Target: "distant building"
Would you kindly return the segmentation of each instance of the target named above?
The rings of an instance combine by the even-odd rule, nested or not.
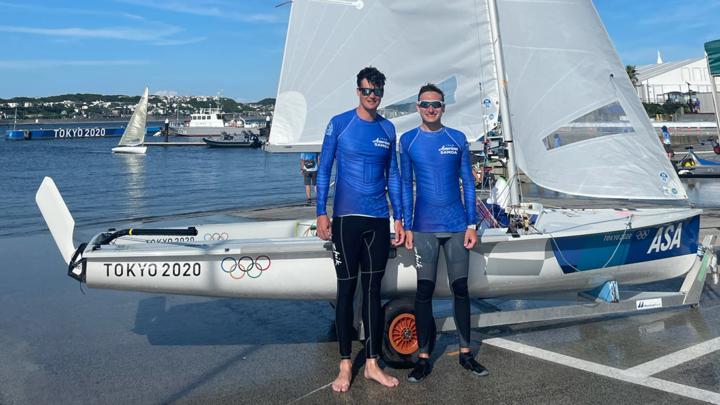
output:
[[[675,62],[669,62],[638,66],[635,67],[637,79],[636,89],[641,102],[662,104],[667,102],[676,103],[686,103],[697,98],[699,94],[703,95],[711,93],[711,83],[705,58],[697,58]],[[711,103],[701,103],[701,112],[713,112]],[[658,55],[658,62],[662,61]]]

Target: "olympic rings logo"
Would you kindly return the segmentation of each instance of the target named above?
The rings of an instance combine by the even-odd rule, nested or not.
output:
[[[206,233],[204,236],[204,240],[207,241],[213,240],[211,241],[225,240],[229,239],[229,235],[225,232],[221,233],[213,233],[215,234]]]
[[[260,255],[253,260],[250,256],[244,256],[237,260],[232,257],[226,257],[221,262],[221,270],[229,274],[234,279],[238,280],[243,278],[246,274],[251,278],[258,278],[271,266],[271,259],[265,255]],[[255,276],[249,272],[254,269],[259,271]],[[241,272],[239,277],[233,274],[237,270],[241,271]]]
[[[642,240],[648,237],[650,233],[650,230],[649,230],[645,229],[647,230],[642,230],[637,232],[636,235],[637,240]]]

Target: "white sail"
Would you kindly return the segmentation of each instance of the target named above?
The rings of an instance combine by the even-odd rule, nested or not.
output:
[[[597,197],[651,199],[687,199],[686,193],[670,163],[600,19],[591,0],[498,0],[500,27],[507,76],[511,117],[518,166],[538,185],[564,193]]]
[[[146,131],[146,120],[147,114],[148,94],[149,89],[147,86],[139,102],[136,106],[135,110],[117,146],[127,146],[129,147],[143,144]]]
[[[293,2],[272,129],[267,149],[271,151],[319,151],[327,123],[335,115],[357,106],[356,75],[365,66],[375,66],[386,75],[387,79],[380,112],[395,124],[398,136],[421,123],[414,106],[419,88],[426,83],[437,83],[446,93],[447,109],[442,121],[447,125],[463,131],[471,142],[480,138],[497,122],[498,98],[490,40],[487,6],[484,1],[458,0],[430,1],[365,0],[361,2],[317,0],[298,0]]]

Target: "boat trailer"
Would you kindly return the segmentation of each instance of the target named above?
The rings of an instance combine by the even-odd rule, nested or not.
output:
[[[717,285],[720,280],[715,249],[716,235],[707,235],[699,247],[696,259],[678,292],[619,291],[617,282],[611,281],[589,292],[554,295],[528,299],[532,300],[552,300],[554,305],[527,309],[502,310],[486,300],[478,299],[471,299],[471,305],[478,309],[479,313],[471,315],[471,328],[480,328],[534,322],[552,321],[592,317],[611,314],[630,314],[655,309],[688,306],[698,308],[707,277],[712,277],[712,282]],[[413,367],[418,358],[417,335],[414,313],[414,298],[408,297],[389,301],[383,306],[385,317],[385,332],[383,342],[383,358],[387,364],[395,368],[408,368]],[[455,331],[456,327],[452,316],[435,318],[435,330],[430,343],[432,351],[437,331]],[[362,340],[363,330],[359,311],[356,312],[355,325]]]

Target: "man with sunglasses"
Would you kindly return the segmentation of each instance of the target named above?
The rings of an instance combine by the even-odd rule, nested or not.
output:
[[[389,210],[386,192],[388,188],[393,210],[396,246],[404,244],[404,234],[401,219],[402,206],[400,176],[396,159],[396,136],[393,124],[376,113],[384,92],[385,76],[375,68],[369,67],[360,71],[357,76],[358,107],[332,118],[326,130],[321,153],[323,157],[320,164],[317,181],[317,228],[319,238],[333,241],[333,256],[337,279],[337,292],[335,321],[341,358],[339,375],[332,385],[335,391],[344,392],[349,389],[352,375],[351,345],[354,332],[353,323],[353,305],[360,266],[362,290],[362,313],[365,338],[366,363],[364,376],[389,387],[397,386],[399,380],[384,373],[377,363],[382,345],[383,325],[380,303],[380,287],[389,255],[390,243]],[[332,166],[336,159],[337,163],[332,224],[328,217],[326,207]]]
[[[440,120],[445,109],[443,91],[433,84],[427,84],[419,90],[417,109],[422,119],[421,126],[405,133],[400,138],[401,167],[403,188],[402,192],[404,225],[406,232],[405,246],[416,251],[417,288],[415,304],[415,313],[420,358],[408,376],[409,382],[420,382],[430,374],[429,347],[433,319],[432,298],[436,284],[438,256],[441,246],[445,254],[449,282],[453,297],[453,313],[460,345],[459,363],[477,376],[485,376],[489,372],[473,358],[470,352],[470,306],[467,280],[469,267],[469,251],[477,243],[475,203],[476,199],[468,141],[463,133],[444,126]],[[413,174],[416,186],[416,198],[413,202]],[[463,183],[461,196],[460,177]]]

